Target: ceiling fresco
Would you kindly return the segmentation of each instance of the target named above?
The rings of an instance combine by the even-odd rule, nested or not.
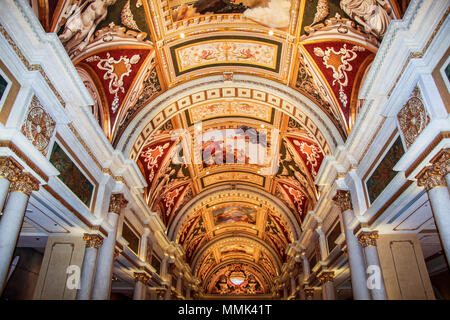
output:
[[[186,261],[201,281],[205,292],[212,295],[267,295],[286,258],[286,247],[300,236],[303,220],[318,200],[320,192],[315,184],[322,162],[349,134],[357,115],[358,92],[391,20],[400,18],[403,12],[397,1],[383,0],[51,0],[41,1],[45,8],[40,20],[46,30],[57,34],[94,100],[93,113],[109,141],[136,162],[147,184],[143,196],[149,207],[158,214],[168,230],[168,236],[183,247]],[[195,86],[196,81],[215,76],[222,78],[207,88]],[[247,76],[254,80],[234,81],[240,76]],[[287,88],[286,94],[277,89],[281,86]]]

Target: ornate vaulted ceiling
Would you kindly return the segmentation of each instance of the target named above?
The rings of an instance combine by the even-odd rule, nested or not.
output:
[[[45,29],[57,33],[95,102],[91,110],[113,146],[118,147],[137,163],[148,184],[143,195],[150,207],[158,213],[168,229],[168,236],[183,246],[188,262],[209,294],[262,294],[268,292],[284,261],[286,246],[299,237],[304,216],[317,202],[320,192],[314,183],[323,159],[345,140],[357,116],[359,104],[357,94],[390,21],[400,16],[396,1],[365,0],[98,0],[48,0],[40,18]],[[245,280],[237,284],[230,280],[243,274]],[[200,79],[215,79],[209,86]]]

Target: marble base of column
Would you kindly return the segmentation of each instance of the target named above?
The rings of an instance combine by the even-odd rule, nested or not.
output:
[[[10,192],[0,223],[0,295],[1,295],[5,286],[10,265],[24,218],[26,208],[28,203],[29,195],[21,192]]]

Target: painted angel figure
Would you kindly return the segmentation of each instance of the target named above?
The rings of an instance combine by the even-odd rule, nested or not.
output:
[[[106,18],[109,6],[115,4],[116,0],[87,0],[75,9],[72,6],[70,10],[72,13],[65,24],[63,32],[59,36],[59,38],[70,55],[78,50],[83,50],[86,46],[99,23]]]
[[[386,32],[391,19],[386,9],[381,6],[376,0],[341,0],[340,3],[341,8],[352,18],[362,25],[363,25],[367,33],[372,33],[378,37],[378,38],[382,38]]]

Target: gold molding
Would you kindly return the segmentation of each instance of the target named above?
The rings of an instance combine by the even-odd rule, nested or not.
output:
[[[0,140],[0,148],[5,147],[3,148],[8,148],[12,151],[22,160],[34,171],[46,182],[48,182],[49,178],[42,170],[15,145],[14,142],[6,140]]]

